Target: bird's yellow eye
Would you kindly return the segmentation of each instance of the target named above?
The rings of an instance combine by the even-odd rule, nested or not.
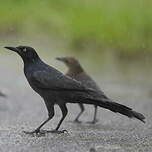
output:
[[[23,52],[26,52],[26,48],[25,49],[24,47]]]

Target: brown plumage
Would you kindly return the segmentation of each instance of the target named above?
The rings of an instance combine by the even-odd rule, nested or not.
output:
[[[66,75],[71,77],[77,80],[78,81],[79,81],[84,85],[89,88],[91,88],[98,92],[99,93],[104,94],[100,89],[96,83],[84,70],[80,64],[78,60],[77,60],[73,57],[60,57],[56,58],[56,59],[63,62],[68,67],[68,71],[67,71]],[[79,114],[78,115],[75,120],[76,122],[80,122],[79,119],[79,118],[84,111],[85,109],[83,104],[79,103],[80,108],[81,110]],[[94,107],[95,108],[93,120],[92,119],[91,123],[93,123],[93,124],[97,122],[97,107],[95,104]]]

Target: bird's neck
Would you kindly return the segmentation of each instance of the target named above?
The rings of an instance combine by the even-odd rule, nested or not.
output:
[[[71,76],[72,77],[73,77],[80,74],[84,72],[83,68],[80,66],[76,66],[74,67],[70,67],[68,70],[67,75]]]
[[[38,56],[37,58],[31,58],[33,59],[29,58],[22,58],[24,63],[24,66],[31,66],[31,65],[39,63],[41,60]]]
[[[43,68],[44,63],[42,63],[44,62],[40,60],[42,59],[36,59],[34,60],[29,60],[31,61],[25,60],[23,60],[24,66],[24,71],[32,72],[36,70],[39,70],[39,68]]]

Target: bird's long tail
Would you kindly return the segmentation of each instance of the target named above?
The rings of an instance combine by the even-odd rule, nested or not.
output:
[[[145,119],[144,115],[142,115],[142,114],[135,111],[128,107],[118,103],[113,102],[109,99],[105,99],[105,101],[98,100],[94,99],[86,99],[89,100],[85,102],[85,101],[83,102],[88,103],[89,101],[89,104],[93,104],[110,110],[113,112],[119,113],[126,116],[130,118],[134,118],[138,119],[144,123],[145,123],[144,119]]]

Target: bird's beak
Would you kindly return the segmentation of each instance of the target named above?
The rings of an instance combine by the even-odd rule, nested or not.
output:
[[[64,62],[65,62],[66,58],[64,57],[56,57],[56,61],[57,60]]]
[[[8,46],[4,47],[5,48],[13,51],[19,53],[20,50],[16,47],[6,47]]]

